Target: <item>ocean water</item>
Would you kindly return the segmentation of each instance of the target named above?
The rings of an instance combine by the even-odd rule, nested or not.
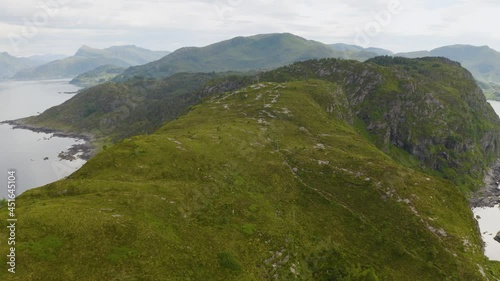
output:
[[[478,221],[482,236],[483,240],[485,243],[485,254],[489,259],[494,260],[500,261],[500,243],[493,239],[500,230],[500,210],[499,206],[492,208],[474,208],[473,211]],[[500,116],[500,102],[494,101],[488,101],[492,106],[496,113]]]
[[[16,192],[18,196],[24,191],[51,183],[69,175],[83,165],[85,161],[81,160],[69,161],[59,159],[58,155],[61,151],[65,151],[75,144],[84,142],[76,139],[53,137],[52,134],[35,133],[28,130],[14,129],[10,125],[0,124],[0,197],[7,197],[7,179],[8,171],[15,170],[17,177],[16,181],[17,185]],[[47,81],[16,81],[0,82],[0,121],[11,120],[36,115],[53,106],[58,105],[72,97],[80,88],[70,84],[68,80],[51,80]]]
[[[500,230],[500,208],[497,204],[497,206],[493,208],[477,208],[473,209],[475,215],[478,221],[481,231],[482,238],[485,243],[485,255],[491,260],[495,260],[500,261],[500,243],[493,239]]]

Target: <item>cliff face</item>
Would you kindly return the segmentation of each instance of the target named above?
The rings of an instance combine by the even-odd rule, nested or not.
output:
[[[401,58],[379,57],[364,63],[335,60],[319,60],[299,63],[261,75],[263,79],[287,81],[303,77],[323,79],[340,84],[346,93],[351,109],[359,122],[360,128],[366,129],[377,146],[400,161],[412,157],[424,164],[424,168],[435,170],[465,189],[475,188],[479,185],[486,168],[499,154],[500,121],[475,82],[471,74],[457,63],[444,58],[427,58],[415,60]]]

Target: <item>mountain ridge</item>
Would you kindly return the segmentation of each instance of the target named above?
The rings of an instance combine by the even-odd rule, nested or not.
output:
[[[159,128],[163,123],[177,117],[187,106],[194,105],[203,97],[244,86],[256,81],[269,82],[288,82],[300,79],[319,79],[338,84],[349,93],[349,103],[352,113],[351,123],[358,122],[361,129],[366,130],[378,147],[394,157],[401,157],[416,165],[420,160],[428,170],[439,171],[440,175],[453,181],[466,192],[476,190],[482,182],[482,174],[500,150],[495,142],[496,134],[500,135],[498,118],[475,83],[471,73],[464,69],[457,63],[445,58],[426,58],[414,60],[401,58],[379,57],[365,63],[332,59],[311,60],[297,63],[266,72],[228,76],[223,74],[196,74],[182,73],[159,80],[136,79],[123,83],[110,83],[84,91],[62,105],[50,109],[38,116],[21,120],[29,124],[81,133],[91,131],[95,136],[118,140],[136,134],[150,133]],[[456,106],[477,108],[475,112],[465,111],[461,114],[439,108],[445,104],[449,104],[451,99]],[[446,120],[437,125],[436,120]]]

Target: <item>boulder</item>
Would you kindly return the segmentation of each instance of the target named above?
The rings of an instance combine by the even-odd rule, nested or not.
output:
[[[496,235],[494,239],[498,242],[500,243],[500,230]]]

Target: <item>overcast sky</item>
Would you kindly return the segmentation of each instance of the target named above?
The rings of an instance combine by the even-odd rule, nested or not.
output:
[[[19,56],[50,53],[71,55],[82,45],[101,48],[117,45],[135,45],[149,49],[173,51],[184,46],[202,46],[239,36],[246,36],[263,33],[287,32],[325,43],[345,43],[386,48],[397,52],[404,51],[428,50],[445,45],[457,44],[487,45],[500,51],[500,1],[494,0],[285,0],[93,0],[0,0],[0,50]]]

